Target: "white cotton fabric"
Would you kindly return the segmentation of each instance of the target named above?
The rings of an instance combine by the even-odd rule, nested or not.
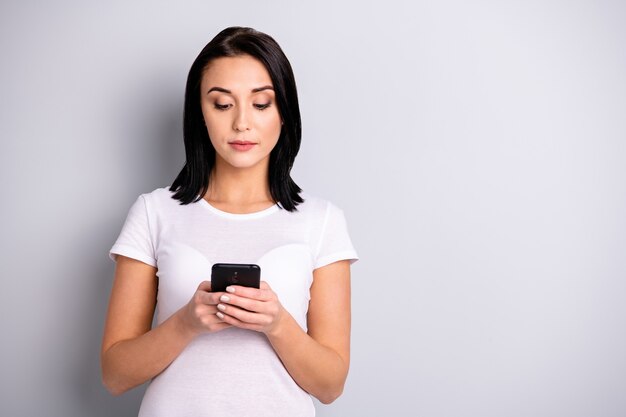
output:
[[[108,255],[115,261],[118,254],[136,259],[157,268],[158,284],[157,307],[157,323],[160,324],[188,302],[202,280],[209,280],[213,263],[257,263],[261,269],[261,276],[277,294],[281,303],[306,332],[307,326],[306,317],[314,269],[345,259],[354,262],[359,259],[349,236],[343,211],[328,201],[302,193],[305,202],[297,206],[298,211],[290,213],[276,205],[258,212],[246,214],[227,213],[212,206],[204,199],[184,206],[172,198],[173,192],[166,187],[139,196],[130,209],[120,234]],[[302,417],[315,416],[312,397],[298,386],[287,371],[264,334],[243,329],[229,328],[220,332],[202,335],[193,340],[169,366],[151,381],[144,396],[139,413],[139,417],[206,416]]]

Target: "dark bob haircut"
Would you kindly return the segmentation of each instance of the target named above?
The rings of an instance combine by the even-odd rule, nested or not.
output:
[[[175,192],[171,198],[179,200],[181,205],[199,201],[207,192],[211,173],[215,163],[216,152],[209,138],[202,114],[200,100],[201,96],[200,87],[202,76],[209,63],[216,58],[249,55],[260,61],[268,71],[274,88],[277,108],[283,123],[278,142],[270,153],[269,170],[269,187],[272,198],[281,207],[291,212],[297,210],[296,206],[304,201],[300,195],[301,189],[291,178],[290,172],[301,144],[301,121],[295,80],[291,66],[287,58],[275,40],[268,35],[250,28],[242,27],[229,27],[222,31],[206,45],[192,64],[187,80],[185,93],[183,130],[186,159],[185,165],[170,187],[170,191]]]

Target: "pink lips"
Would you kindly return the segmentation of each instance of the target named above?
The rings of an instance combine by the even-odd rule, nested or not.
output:
[[[241,151],[246,151],[252,148],[252,147],[257,144],[252,142],[246,141],[232,141],[228,143],[236,150]]]

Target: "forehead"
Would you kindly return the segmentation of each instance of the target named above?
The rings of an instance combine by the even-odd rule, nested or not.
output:
[[[233,57],[222,57],[212,60],[205,69],[202,78],[202,90],[217,86],[231,90],[244,89],[248,90],[262,86],[268,85],[272,85],[271,78],[265,66],[258,60],[249,55],[241,55]]]

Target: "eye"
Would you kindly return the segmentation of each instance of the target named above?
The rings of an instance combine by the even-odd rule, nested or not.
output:
[[[269,103],[261,104],[254,104],[254,107],[259,110],[264,110],[270,107],[271,103],[267,102]]]
[[[217,110],[226,110],[232,105],[228,104],[223,104],[215,103],[214,106]]]

